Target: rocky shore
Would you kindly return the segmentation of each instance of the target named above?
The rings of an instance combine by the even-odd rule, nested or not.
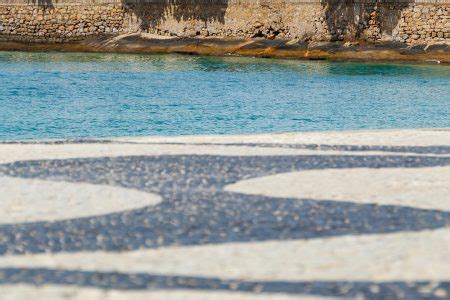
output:
[[[450,45],[444,43],[408,45],[403,43],[389,42],[370,43],[360,42],[304,42],[294,39],[237,38],[197,37],[167,37],[151,34],[137,33],[135,34],[125,34],[117,36],[103,36],[89,37],[82,40],[63,43],[50,43],[38,42],[30,43],[19,38],[11,40],[11,36],[0,36],[0,51],[35,51],[92,52],[127,53],[140,54],[165,54],[214,55],[220,56],[227,55],[273,58],[323,60],[365,60],[388,61],[411,61],[437,63],[450,63]]]
[[[0,0],[0,50],[49,51],[86,51],[132,53],[178,53],[204,55],[238,55],[279,58],[431,61],[449,62],[450,32],[450,0],[264,0],[260,1],[246,0],[46,0],[33,1],[22,0]]]

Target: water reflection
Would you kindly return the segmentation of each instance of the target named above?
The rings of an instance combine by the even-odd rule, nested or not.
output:
[[[229,56],[221,57],[207,57],[176,55],[138,55],[116,54],[81,53],[39,53],[17,52],[0,52],[0,64],[13,70],[18,67],[22,67],[31,64],[38,70],[59,70],[68,72],[89,71],[130,72],[185,71],[222,72],[294,72],[310,74],[327,75],[367,75],[400,76],[450,77],[450,66],[443,65],[415,64],[363,63],[359,62],[338,62],[316,61],[283,60]]]

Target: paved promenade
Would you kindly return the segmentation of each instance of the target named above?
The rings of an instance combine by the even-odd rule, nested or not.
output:
[[[108,299],[274,299],[450,299],[450,130],[431,130],[365,131],[333,133],[304,133],[269,135],[189,137],[152,137],[54,142],[0,142],[0,299]]]

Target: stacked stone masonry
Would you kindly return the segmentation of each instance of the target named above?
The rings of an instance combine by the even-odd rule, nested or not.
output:
[[[135,32],[145,32],[169,36],[184,36],[253,37],[297,39],[301,41],[334,41],[338,40],[351,41],[357,40],[370,42],[387,41],[396,41],[409,44],[450,43],[450,0],[322,0],[286,0],[262,1],[240,0],[140,0],[66,0],[62,1],[42,0],[35,2],[24,2],[24,0],[0,0],[0,35],[4,38],[43,42],[61,42],[80,39],[93,35],[110,35]]]
[[[121,5],[73,5],[50,7],[52,6],[24,5],[11,6],[3,5],[0,8],[0,34],[28,37],[36,41],[61,41],[70,40],[83,37],[90,35],[107,34],[114,34],[123,31],[123,11]]]

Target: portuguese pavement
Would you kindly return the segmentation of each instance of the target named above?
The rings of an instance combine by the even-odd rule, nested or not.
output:
[[[226,136],[143,137],[83,140],[2,142],[0,148],[0,299],[275,299],[450,299],[450,130],[442,129],[296,133]]]

